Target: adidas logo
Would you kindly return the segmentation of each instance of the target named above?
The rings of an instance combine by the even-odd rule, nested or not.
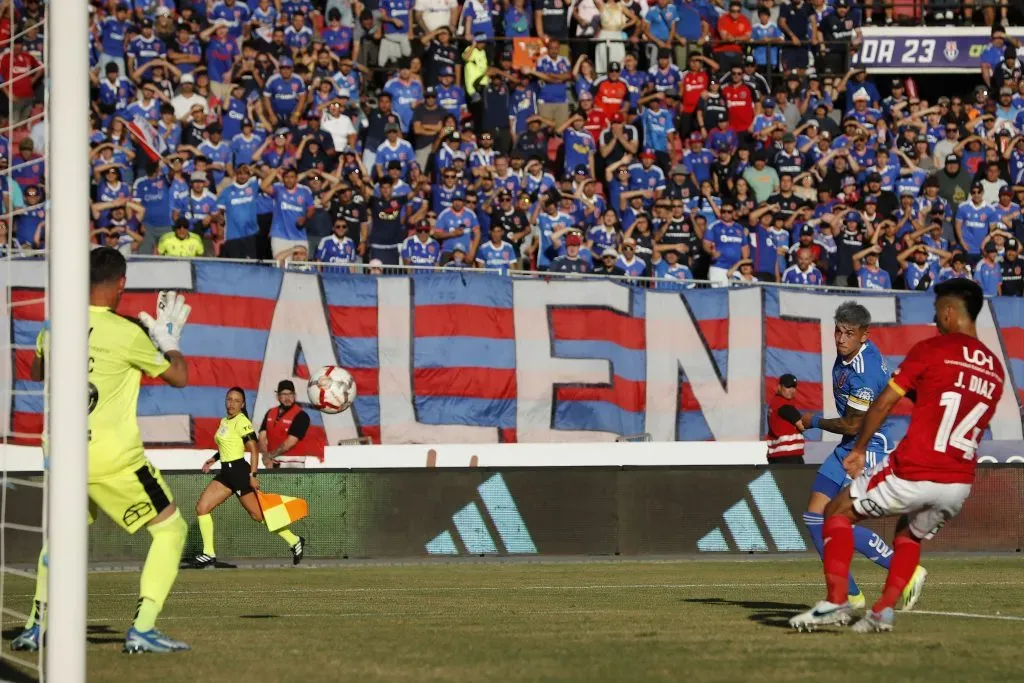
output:
[[[509,490],[500,474],[496,474],[476,488],[479,494],[494,530],[506,554],[534,554],[538,552]],[[476,502],[471,502],[453,515],[452,520],[456,532],[467,554],[493,554],[503,552],[497,546],[488,524]],[[460,550],[451,532],[447,529],[425,544],[426,553],[434,555],[459,555]]]
[[[807,547],[777,484],[769,471],[746,485],[754,506],[777,551],[805,551]],[[765,540],[761,527],[745,497],[726,510],[723,516],[728,533],[733,543],[732,547],[720,527],[715,528],[697,541],[698,550],[702,552],[725,552],[736,550],[743,552],[767,552],[773,550]]]

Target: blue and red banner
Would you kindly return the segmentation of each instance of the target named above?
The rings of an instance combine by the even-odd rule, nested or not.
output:
[[[338,416],[312,415],[314,438],[323,443],[368,436],[376,443],[471,443],[611,440],[618,435],[650,433],[655,440],[756,440],[762,436],[764,408],[782,373],[794,373],[799,380],[798,402],[803,409],[834,412],[829,378],[834,357],[831,316],[839,303],[855,297],[870,308],[875,322],[870,333],[894,369],[914,343],[934,334],[931,295],[921,293],[852,295],[792,289],[752,288],[666,292],[631,287],[608,281],[550,281],[471,273],[429,273],[406,277],[285,272],[264,266],[197,262],[134,263],[120,311],[127,315],[154,308],[156,288],[174,287],[184,292],[193,310],[181,343],[190,366],[190,387],[177,389],[146,379],[140,393],[139,410],[148,443],[211,448],[228,386],[244,387],[254,423],[273,405],[276,382],[289,377],[302,382],[311,367],[338,363],[352,371],[359,395],[352,410]],[[1024,375],[1024,299],[991,299],[978,322],[982,337],[1003,358],[1012,382],[987,437],[1020,441]],[[38,291],[14,285],[10,315],[16,351],[10,381],[13,389],[40,389],[28,376],[34,341],[44,318]],[[42,427],[42,397],[18,391],[7,423],[16,434],[36,434]],[[902,435],[911,405],[904,401],[895,411]],[[38,281],[36,277],[14,278],[13,283]]]

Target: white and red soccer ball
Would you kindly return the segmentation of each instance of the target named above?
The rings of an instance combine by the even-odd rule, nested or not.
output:
[[[357,395],[356,384],[351,374],[343,368],[338,366],[324,366],[312,373],[307,386],[307,391],[310,404],[321,412],[329,414],[341,413],[350,408]]]

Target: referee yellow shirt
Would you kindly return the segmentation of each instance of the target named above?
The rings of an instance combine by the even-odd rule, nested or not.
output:
[[[133,471],[145,463],[143,445],[137,419],[137,404],[142,372],[156,378],[171,366],[140,325],[104,307],[90,306],[89,358],[90,408],[88,423],[89,429],[89,481],[127,471]]]
[[[250,420],[241,412],[232,417],[226,417],[222,419],[215,435],[215,439],[222,463],[228,463],[242,459],[246,453],[245,446],[246,442],[253,441],[257,438]]]
[[[179,239],[175,232],[170,232],[162,235],[158,243],[158,254],[166,256],[187,257],[195,257],[204,255],[204,246],[201,237],[195,233],[189,232],[185,239]]]

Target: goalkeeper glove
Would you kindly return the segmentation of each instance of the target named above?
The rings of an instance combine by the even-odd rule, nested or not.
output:
[[[159,292],[157,300],[157,315],[155,319],[145,312],[139,312],[139,320],[147,330],[150,338],[160,351],[166,353],[172,351],[179,351],[180,338],[185,324],[192,308],[185,303],[184,297],[169,290]]]

